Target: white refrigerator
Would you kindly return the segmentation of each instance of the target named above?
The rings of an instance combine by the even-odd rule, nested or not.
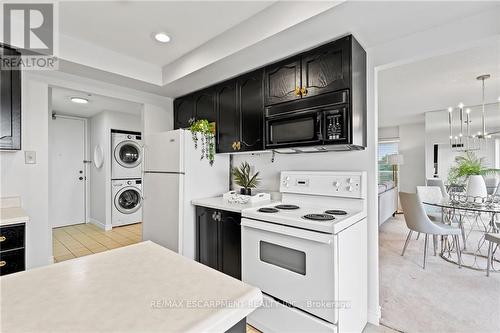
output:
[[[201,154],[200,140],[196,150],[190,131],[180,129],[156,134],[146,135],[144,143],[143,186],[143,240],[150,240],[185,256],[194,259],[196,246],[196,223],[195,209],[190,200],[220,195],[229,190],[229,155],[216,155],[212,167],[206,158],[200,160]]]

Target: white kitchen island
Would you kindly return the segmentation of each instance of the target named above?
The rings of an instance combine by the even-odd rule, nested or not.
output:
[[[1,295],[1,332],[222,332],[244,328],[243,319],[262,303],[262,295],[260,290],[148,241],[133,245],[44,267],[5,276],[0,279]]]

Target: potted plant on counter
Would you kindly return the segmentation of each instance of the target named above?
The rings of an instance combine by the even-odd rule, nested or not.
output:
[[[257,187],[260,181],[259,177],[258,179],[259,171],[252,175],[251,172],[251,167],[247,161],[241,163],[240,167],[236,167],[232,168],[232,173],[234,180],[237,185],[241,187],[240,193],[244,195],[251,195],[251,189]]]
[[[473,198],[478,197],[482,198],[487,197],[487,188],[483,176],[500,173],[500,169],[489,168],[484,165],[485,161],[485,158],[478,158],[473,152],[467,151],[464,155],[455,157],[456,166],[450,169],[450,174],[452,174],[455,179],[465,179],[467,182],[467,196],[474,200]]]
[[[198,141],[201,140],[201,159],[205,158],[209,161],[210,165],[213,165],[215,157],[215,122],[210,122],[206,119],[191,121],[190,130],[192,134],[192,138],[195,145],[195,150],[198,146]]]

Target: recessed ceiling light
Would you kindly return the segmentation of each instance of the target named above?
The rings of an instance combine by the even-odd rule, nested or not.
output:
[[[71,101],[78,104],[85,104],[89,103],[89,100],[85,98],[77,97],[71,97]]]
[[[159,32],[154,35],[155,40],[162,43],[166,43],[170,41],[170,37],[165,33],[163,32]]]

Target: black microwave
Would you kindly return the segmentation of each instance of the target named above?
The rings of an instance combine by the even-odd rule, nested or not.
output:
[[[352,116],[348,101],[349,96],[347,91],[342,91],[329,96],[322,96],[315,101],[313,100],[303,104],[304,108],[296,108],[292,110],[288,109],[286,104],[280,105],[278,108],[274,106],[266,109],[265,126],[266,131],[265,133],[266,137],[265,144],[267,149],[292,148],[298,147],[317,146],[321,147],[321,150],[343,150],[364,149],[362,145],[353,144],[352,125],[353,127]],[[329,104],[324,104],[324,102],[329,102]]]

